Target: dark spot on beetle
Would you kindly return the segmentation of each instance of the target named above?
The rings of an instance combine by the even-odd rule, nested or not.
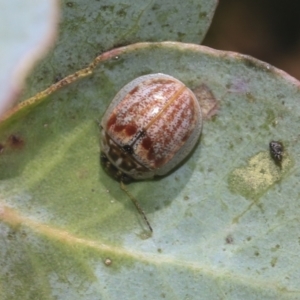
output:
[[[115,125],[114,130],[116,132],[120,132],[124,130],[125,126],[126,125]]]
[[[141,144],[144,149],[149,150],[152,148],[152,142],[150,138],[150,136],[149,138],[148,136],[144,138]]]
[[[129,93],[131,95],[135,94],[139,89],[139,86],[136,86],[136,87],[132,89]]]
[[[125,131],[128,136],[132,136],[137,132],[137,128],[136,125],[130,124],[128,124],[127,126],[126,124]]]
[[[133,150],[132,146],[128,145],[124,145],[122,148],[125,153],[129,154],[133,154]]]
[[[24,140],[22,139],[18,136],[14,135],[10,135],[7,140],[10,147],[14,149],[19,149],[23,148],[24,144]]]
[[[4,145],[0,144],[0,155],[4,150]]]
[[[226,244],[233,244],[234,241],[232,235],[228,235],[225,240],[226,242]]]
[[[190,132],[189,132],[183,136],[182,141],[183,143],[186,142],[186,141],[189,137],[190,136]]]
[[[112,114],[107,123],[107,127],[108,129],[116,123],[116,118],[117,120],[116,114]]]

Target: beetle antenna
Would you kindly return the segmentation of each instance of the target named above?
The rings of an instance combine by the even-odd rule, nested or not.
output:
[[[124,184],[123,181],[120,181],[120,184],[121,188],[128,196],[132,201],[138,211],[143,217],[148,226],[151,233],[153,232],[153,230],[147,218],[145,213],[138,202],[128,190]]]

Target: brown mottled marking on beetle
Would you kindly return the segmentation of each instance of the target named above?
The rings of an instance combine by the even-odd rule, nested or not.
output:
[[[120,132],[123,131],[126,126],[127,125],[115,125],[114,128],[115,133],[116,132]]]
[[[161,99],[155,99],[155,95],[162,90],[162,85],[173,83],[172,81],[155,80],[156,85],[152,86],[152,82],[147,82],[143,83],[138,86],[140,88],[136,91],[136,96],[140,100],[132,104],[132,97],[135,96],[134,94],[127,94],[122,102],[122,103],[127,105],[126,116],[122,111],[121,106],[118,110],[118,122],[122,122],[128,114],[134,116],[138,115],[143,117],[148,115],[151,108],[155,106],[163,106]],[[173,92],[173,88],[171,84],[171,86],[165,88],[164,95],[163,93],[163,98],[168,99],[167,95]],[[137,91],[141,91],[145,89],[145,85],[149,89],[148,93],[141,95],[137,93]],[[138,124],[143,127],[147,125],[151,120],[143,122],[145,124]],[[145,100],[149,100],[147,105],[142,105],[141,102],[145,102]],[[147,86],[151,83],[151,88]]]
[[[189,134],[188,132],[186,135],[184,135],[182,139],[181,138],[182,143],[186,142],[190,135]]]
[[[144,149],[149,150],[152,148],[152,142],[151,140],[148,136],[146,137],[142,140],[141,146],[142,145]]]
[[[2,153],[4,149],[4,145],[0,144],[0,155]]]
[[[184,85],[179,85],[178,83],[171,80],[164,80],[160,79],[158,80],[154,80],[154,84],[151,80],[149,80],[139,85],[138,91],[132,95],[127,94],[124,98],[114,109],[112,113],[113,117],[111,117],[107,123],[107,130],[111,137],[112,135],[118,144],[123,145],[130,145],[135,143],[136,139],[135,135],[130,135],[123,129],[134,120],[138,130],[140,128],[145,129],[145,127],[151,125],[151,120],[155,119],[164,107],[167,107],[166,103],[170,102],[169,106],[172,101],[172,95],[174,95],[174,88],[177,92],[178,86],[184,90]],[[154,113],[153,109],[157,109]],[[138,118],[135,116],[141,116]]]
[[[139,86],[137,86],[128,93],[131,95],[132,95],[136,93],[139,89]]]
[[[195,112],[194,101],[189,90],[187,90],[185,86],[180,86],[176,92],[171,94],[165,103],[160,109],[159,113],[148,123],[145,129],[148,137],[154,143],[150,146],[146,147],[146,142],[141,141],[140,143],[141,147],[137,146],[136,153],[139,158],[147,158],[147,161],[143,161],[147,166],[153,169],[158,167],[170,160],[176,152],[184,144],[183,139],[188,139],[195,126],[197,117]]]
[[[168,84],[172,84],[175,82],[172,80],[168,79],[164,79],[158,78],[160,79],[151,79],[151,84],[154,83],[165,84],[163,85]]]
[[[180,96],[177,92],[177,96],[171,99],[174,99],[172,105],[169,110],[167,106],[167,108],[161,116],[161,117],[156,119],[157,123],[153,122],[152,126],[155,126],[161,128],[158,135],[155,136],[155,142],[159,143],[159,147],[152,146],[156,149],[155,153],[151,153],[146,157],[150,160],[150,165],[154,168],[159,166],[172,158],[174,154],[183,144],[183,140],[187,140],[193,129],[196,122],[195,110],[192,98],[189,98],[188,103],[186,103],[186,108],[183,109],[182,106],[183,101]],[[150,133],[153,127],[148,127],[148,133]],[[183,122],[187,123],[184,127]],[[183,95],[184,98],[188,95]]]
[[[112,127],[116,122],[117,118],[115,114],[112,114],[107,123],[107,127],[108,129]]]
[[[150,161],[154,161],[156,157],[155,151],[154,150],[152,146],[148,151],[147,154],[147,159]]]
[[[129,136],[133,136],[137,131],[137,126],[134,124],[128,124],[130,125],[126,125],[125,130],[126,134]]]

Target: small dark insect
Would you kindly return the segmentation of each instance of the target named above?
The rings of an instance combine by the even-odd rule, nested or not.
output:
[[[272,157],[275,162],[275,163],[280,164],[282,160],[283,150],[284,152],[283,144],[281,142],[277,141],[271,141],[269,144],[271,157]]]

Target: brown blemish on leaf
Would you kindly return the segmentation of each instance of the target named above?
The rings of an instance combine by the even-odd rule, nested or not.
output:
[[[4,145],[0,144],[0,155],[4,150]]]
[[[210,119],[215,115],[216,115],[219,109],[219,103],[207,85],[203,84],[199,85],[201,86],[196,87],[193,91],[199,101],[204,119],[206,120]]]
[[[24,145],[24,140],[20,137],[16,135],[13,134],[8,137],[7,142],[8,146],[14,149],[22,149]]]

